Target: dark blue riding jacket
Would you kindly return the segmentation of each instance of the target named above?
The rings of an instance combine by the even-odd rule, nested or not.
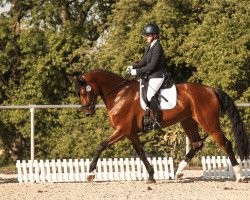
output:
[[[146,47],[143,59],[138,63],[133,65],[133,69],[136,69],[137,75],[141,77],[145,77],[145,75],[148,79],[153,78],[163,78],[164,68],[163,69],[164,61],[164,51],[161,44],[160,43],[158,39],[150,49],[150,44]]]

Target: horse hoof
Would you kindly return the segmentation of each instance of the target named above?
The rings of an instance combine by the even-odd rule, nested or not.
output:
[[[89,182],[93,182],[93,181],[95,177],[95,175],[93,174],[87,176],[87,181]]]
[[[155,183],[157,182],[153,179],[149,179],[148,181],[147,179],[147,184],[150,184]]]
[[[184,174],[183,173],[179,173],[178,175],[177,173],[175,179],[178,180],[182,178]]]
[[[248,183],[248,181],[244,178],[246,177],[242,177],[238,179],[236,179],[237,184],[238,183]]]

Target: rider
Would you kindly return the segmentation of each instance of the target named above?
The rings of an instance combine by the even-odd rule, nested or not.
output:
[[[158,106],[157,99],[155,95],[164,81],[164,71],[163,67],[164,59],[164,51],[160,43],[159,38],[160,29],[156,24],[150,23],[144,29],[143,33],[146,38],[148,44],[145,51],[143,58],[140,62],[128,67],[126,72],[130,72],[132,76],[133,75],[137,75],[141,77],[145,81],[148,86],[147,95],[147,99],[150,104],[150,107],[153,112],[155,120],[153,126],[155,130],[161,131],[161,126],[162,122],[160,110]]]

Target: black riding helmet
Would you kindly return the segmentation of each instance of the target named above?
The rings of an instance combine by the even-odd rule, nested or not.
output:
[[[151,23],[152,24],[148,24],[144,29],[143,34],[144,35],[154,34],[159,35],[160,31],[159,27],[155,24]]]

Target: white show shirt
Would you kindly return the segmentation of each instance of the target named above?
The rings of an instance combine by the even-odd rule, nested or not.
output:
[[[156,38],[150,45],[150,47],[151,49],[157,40]]]

